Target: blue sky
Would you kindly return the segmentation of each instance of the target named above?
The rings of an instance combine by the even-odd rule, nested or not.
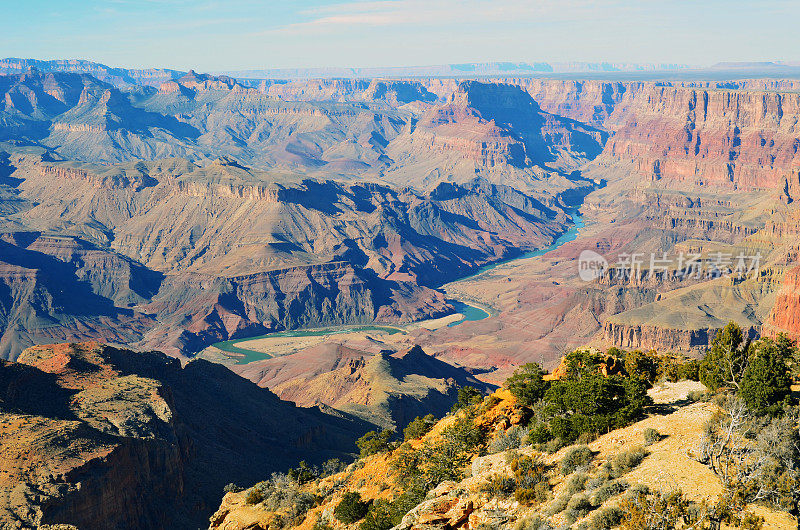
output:
[[[721,61],[800,60],[800,41],[796,28],[800,15],[800,2],[789,0],[739,1],[637,0],[377,0],[354,1],[286,0],[0,0],[0,57],[61,58],[83,58],[121,67],[166,67],[212,71],[257,68],[340,66],[393,66],[492,61],[608,61],[709,64]]]

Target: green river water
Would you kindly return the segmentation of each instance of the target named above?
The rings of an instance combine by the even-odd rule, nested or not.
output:
[[[244,364],[273,357],[269,354],[239,347],[235,344],[245,341],[273,337],[295,337],[320,336],[363,331],[382,331],[391,334],[407,332],[398,327],[362,324],[276,332],[263,335],[236,339],[216,343],[212,345],[221,350],[235,355],[236,364]],[[472,274],[453,283],[474,278],[503,264],[518,260],[541,256],[560,247],[564,244],[576,239],[579,231],[584,225],[582,217],[576,213],[572,214],[573,226],[563,234],[550,246],[534,251],[525,253],[514,258],[498,262],[482,267]],[[483,309],[466,301],[456,299],[453,304],[456,312],[462,315],[461,319],[447,325],[452,327],[468,321],[477,321],[490,317],[490,313]]]

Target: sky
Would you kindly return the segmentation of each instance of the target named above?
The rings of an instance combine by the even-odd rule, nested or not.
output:
[[[355,1],[287,0],[0,0],[0,56],[45,59],[82,58],[113,66],[133,68],[161,67],[203,71],[280,68],[405,66],[498,61],[677,63],[704,66],[724,61],[800,60],[800,41],[796,28],[800,15],[798,0],[705,0],[373,0]]]

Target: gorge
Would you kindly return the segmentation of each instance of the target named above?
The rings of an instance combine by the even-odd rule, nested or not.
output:
[[[30,525],[71,519],[91,528],[107,520],[123,526],[197,528],[215,511],[221,488],[231,482],[251,484],[304,459],[319,466],[330,457],[350,459],[355,440],[370,429],[401,429],[417,416],[446,414],[465,385],[487,394],[527,361],[554,371],[565,352],[588,345],[701,356],[719,330],[732,320],[749,336],[800,335],[797,292],[800,83],[793,79],[614,79],[484,75],[474,78],[260,80],[167,70],[135,71],[82,63],[48,65],[0,75],[0,363],[0,407],[5,429],[0,494],[8,504],[0,519]],[[708,272],[716,256],[759,256],[759,266],[745,276],[688,274],[674,262],[660,271],[615,275],[621,256],[661,256],[701,255],[699,265]],[[589,282],[578,275],[580,255],[589,249],[611,266]],[[126,498],[123,485],[153,492],[143,499]],[[153,469],[134,474],[121,483],[119,469]],[[29,444],[41,444],[41,455],[27,461]],[[107,511],[92,512],[100,498]]]

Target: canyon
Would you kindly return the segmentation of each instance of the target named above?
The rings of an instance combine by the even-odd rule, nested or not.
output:
[[[552,371],[566,351],[587,345],[702,355],[718,329],[733,320],[751,337],[784,333],[800,338],[798,284],[800,161],[800,80],[671,76],[661,80],[521,76],[518,64],[505,75],[497,65],[473,68],[474,76],[277,80],[161,70],[116,69],[87,62],[24,62],[8,59],[0,65],[0,195],[0,438],[2,521],[24,526],[64,522],[85,526],[194,528],[207,522],[226,483],[251,484],[305,460],[316,465],[331,457],[351,460],[356,439],[369,429],[401,429],[417,416],[446,414],[465,385],[487,394],[523,363],[536,362]],[[213,344],[288,330],[323,328],[341,332],[365,323],[387,326],[398,332],[354,331],[267,352],[274,357],[241,365]],[[581,254],[590,249],[610,265],[589,282],[578,274]],[[701,275],[672,260],[654,273],[647,271],[651,256],[700,256]],[[453,315],[463,301],[485,309],[488,317],[461,322]],[[532,257],[575,227],[576,214],[583,218],[576,237]],[[743,275],[734,274],[736,255],[759,261]],[[643,267],[623,273],[623,257],[639,256]]]
[[[551,266],[505,267],[508,279],[486,274],[469,296],[499,311],[497,319],[415,336],[424,347],[455,362],[475,334],[496,342],[515,321],[536,325],[546,365],[558,358],[548,337],[564,326],[563,336],[633,348],[663,348],[698,352],[721,324],[732,319],[759,333],[772,321],[789,331],[784,309],[773,307],[793,246],[794,204],[800,185],[796,124],[799,104],[795,80],[680,78],[665,81],[491,77],[463,81],[456,78],[267,80],[257,86],[245,79],[187,72],[132,75],[83,64],[24,64],[11,61],[20,72],[3,76],[2,222],[6,295],[1,354],[12,359],[27,345],[48,340],[99,339],[190,356],[218,341],[292,328],[376,322],[402,324],[452,313],[452,294],[439,288],[483,266],[547,246],[569,227],[569,210],[579,205],[588,223],[581,244],[604,255],[698,250],[763,253],[762,276],[729,287],[716,282],[648,281],[576,283],[573,276],[548,287],[529,282],[531,273]],[[48,282],[54,275],[76,290],[89,288],[97,302],[81,311],[61,304]],[[525,347],[510,336],[508,344],[475,356],[524,359]],[[578,243],[557,250],[565,274]],[[99,271],[107,267],[123,270],[128,285]],[[47,255],[69,265],[50,267]],[[583,314],[578,325],[568,314]],[[683,305],[702,307],[701,314]]]

